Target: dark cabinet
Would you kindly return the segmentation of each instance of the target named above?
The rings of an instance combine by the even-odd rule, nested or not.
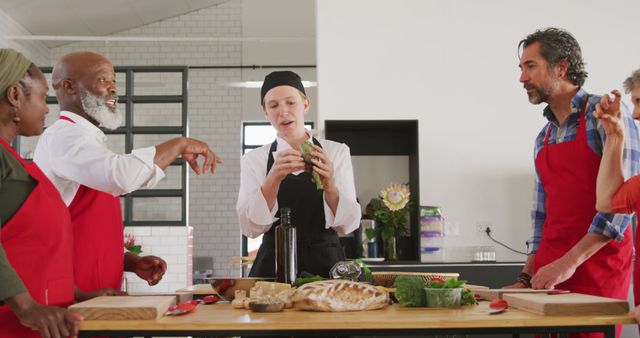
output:
[[[410,216],[410,237],[399,238],[398,245],[401,260],[410,261],[420,261],[420,230],[418,213],[419,201],[419,162],[418,139],[418,120],[325,120],[325,138],[334,141],[344,143],[349,146],[352,157],[363,156],[406,156],[409,164],[400,170],[407,170],[408,182],[397,182],[401,183],[408,183],[411,193],[411,200],[414,207]],[[363,206],[367,204],[368,200],[359,200]],[[374,167],[366,169],[372,172],[378,170]],[[381,187],[391,182],[379,182]]]

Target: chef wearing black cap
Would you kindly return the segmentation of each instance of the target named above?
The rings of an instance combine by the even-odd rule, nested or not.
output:
[[[249,276],[264,277],[275,277],[275,227],[278,223],[280,208],[287,207],[292,210],[292,223],[297,229],[297,271],[328,277],[329,271],[336,262],[345,259],[337,234],[350,233],[359,226],[361,209],[356,200],[353,172],[349,148],[344,144],[312,137],[304,126],[304,117],[308,112],[310,104],[299,76],[292,71],[276,71],[266,76],[261,91],[261,104],[266,117],[277,132],[277,139],[271,144],[267,144],[244,155],[241,164],[241,184],[236,209],[243,234],[251,238],[265,234]],[[309,173],[304,171],[305,165],[300,149],[300,145],[308,141],[314,144],[312,152],[314,169],[321,178],[323,189],[318,190]]]

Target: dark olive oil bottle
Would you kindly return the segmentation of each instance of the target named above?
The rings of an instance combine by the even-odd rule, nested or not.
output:
[[[287,208],[282,208],[280,211],[280,224],[275,228],[276,264],[276,276],[277,282],[291,284],[295,281],[297,273],[296,229],[291,223],[291,209]]]

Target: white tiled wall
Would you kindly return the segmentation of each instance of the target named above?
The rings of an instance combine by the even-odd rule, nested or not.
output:
[[[240,77],[240,70],[203,70],[190,73],[190,113],[191,133],[194,137],[213,138],[216,142],[210,142],[214,150],[224,161],[216,174],[197,177],[191,176],[189,212],[191,219],[190,223],[194,228],[194,255],[213,257],[214,273],[223,274],[231,256],[241,255],[240,234],[235,208],[240,179],[241,109],[241,90],[217,86],[212,79],[223,81],[231,81]]]
[[[14,48],[22,53],[33,62],[39,66],[48,66],[50,61],[48,48],[41,42],[30,41],[22,42],[11,41],[7,39],[8,36],[21,35],[30,35],[30,33],[23,27],[17,23],[3,11],[0,11],[0,48]]]
[[[190,284],[192,272],[192,256],[213,256],[216,270],[224,269],[229,257],[240,254],[240,234],[234,209],[239,183],[240,136],[241,112],[241,90],[218,86],[220,82],[239,81],[242,73],[237,69],[190,69],[189,74],[189,135],[207,142],[210,146],[224,161],[215,175],[198,176],[189,173],[189,227],[129,227],[124,232],[133,234],[142,246],[143,254],[154,254],[168,261],[168,270],[161,283],[151,288],[134,275],[129,274],[127,278],[129,291],[172,291]],[[68,52],[89,50],[103,54],[115,65],[185,65],[192,66],[237,65],[241,63],[241,44],[237,42],[180,42],[176,43],[140,42],[131,43],[125,42],[83,42],[50,49],[52,63]],[[157,36],[241,36],[241,1],[238,0],[122,32],[116,35]],[[174,126],[176,121],[162,111],[152,116],[155,122]],[[151,86],[136,94],[155,94],[155,89]],[[155,78],[142,77],[135,81],[157,82]],[[164,78],[161,82],[171,87],[175,80]],[[155,139],[141,142],[153,144],[163,140]]]
[[[126,273],[126,276],[129,292],[153,291],[156,292],[171,292],[184,287],[188,284],[187,264],[190,259],[190,247],[187,246],[189,231],[188,227],[130,227],[124,230],[126,234],[131,234],[136,238],[136,243],[141,245],[143,250],[142,255],[154,255],[163,258],[167,263],[167,271],[161,282],[157,285],[151,288],[147,284],[132,273]]]

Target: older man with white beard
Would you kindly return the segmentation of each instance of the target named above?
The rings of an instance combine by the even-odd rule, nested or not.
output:
[[[197,174],[216,171],[216,165],[222,162],[205,143],[191,138],[179,137],[155,146],[133,150],[131,154],[117,154],[106,148],[106,136],[97,126],[114,129],[120,126],[123,117],[117,105],[114,67],[104,56],[89,52],[65,54],[54,68],[51,80],[61,109],[60,119],[45,131],[39,139],[34,155],[35,161],[60,192],[71,213],[74,239],[74,274],[76,286],[76,300],[82,300],[99,295],[120,294],[123,270],[134,272],[151,285],[157,284],[166,270],[166,264],[161,258],[153,256],[139,257],[123,250],[123,227],[119,195],[143,188],[154,187],[164,176],[164,171],[180,154]],[[198,157],[204,157],[202,167],[198,163]]]

